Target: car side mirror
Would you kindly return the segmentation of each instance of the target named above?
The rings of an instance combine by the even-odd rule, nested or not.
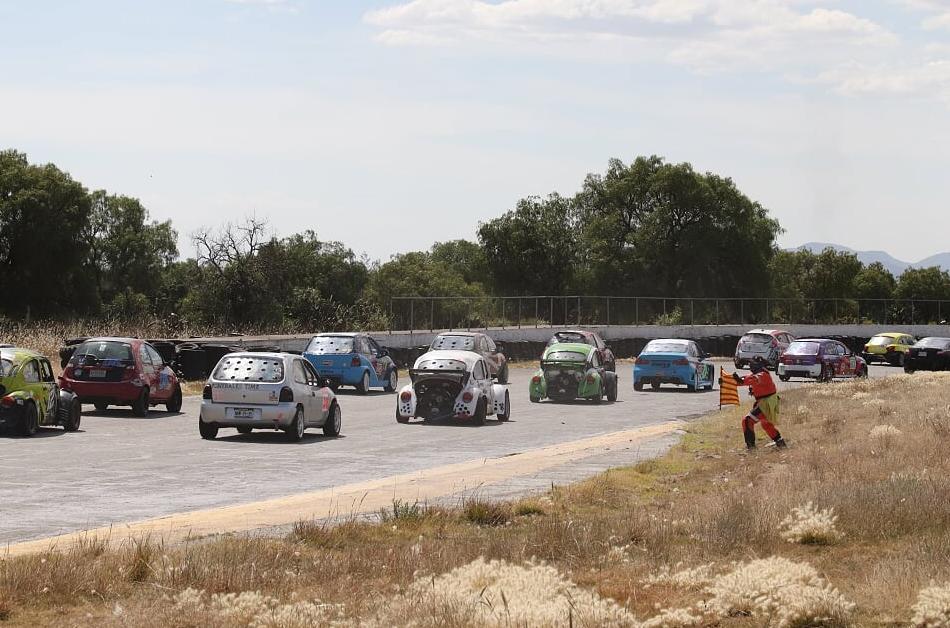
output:
[[[329,388],[331,384],[330,380],[327,378],[320,378],[319,380],[319,384],[321,387],[325,387]]]

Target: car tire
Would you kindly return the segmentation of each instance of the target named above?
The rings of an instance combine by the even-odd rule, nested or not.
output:
[[[390,370],[387,376],[387,382],[384,387],[384,391],[390,393],[395,392],[398,386],[398,370],[394,367],[390,369]]]
[[[610,386],[608,387],[607,400],[612,403],[617,401],[618,397],[618,389],[619,385],[617,377],[613,377]]]
[[[148,416],[150,406],[149,397],[149,390],[147,387],[143,387],[138,399],[135,400],[132,405],[132,411],[135,416],[142,417]]]
[[[411,417],[405,417],[400,414],[397,407],[397,409],[395,415],[397,423],[404,424],[410,423],[409,422]]]
[[[20,433],[23,436],[29,437],[35,435],[38,430],[39,422],[38,411],[35,404],[31,402],[27,402],[24,406]]]
[[[869,373],[866,364],[858,374],[857,377],[864,379],[866,379],[869,377]],[[913,370],[910,371],[913,372]]]
[[[74,432],[80,430],[81,418],[81,406],[75,398],[72,402],[67,404],[61,401],[58,411],[58,420],[61,424],[66,432]]]
[[[359,383],[355,386],[358,393],[364,395],[368,393],[369,389],[369,376],[368,372],[364,371]]]
[[[833,373],[831,368],[827,365],[823,365],[819,377],[819,381],[826,383],[830,383],[833,379]]]
[[[248,426],[241,426],[236,428],[239,434],[245,435],[248,434],[252,433],[253,430],[254,429]]]
[[[509,393],[506,389],[504,397],[505,401],[505,409],[503,413],[496,414],[496,419],[501,422],[506,422],[510,417],[510,398]]]
[[[499,384],[509,384],[509,369],[507,361],[499,371],[496,379]]]
[[[108,403],[96,402],[94,406],[97,412],[104,412],[108,409],[109,405]]]
[[[634,390],[638,392],[644,391],[643,390],[643,384],[640,382],[635,381],[633,385]]]
[[[481,398],[477,406],[476,411],[473,417],[475,425],[483,426],[485,423],[487,412],[487,403],[485,399]]]
[[[292,442],[299,442],[302,440],[306,430],[305,418],[302,409],[298,407],[296,411],[292,422],[286,432],[287,438]]]
[[[529,399],[531,403],[540,403],[541,399],[538,397],[530,396],[529,394]]]
[[[701,392],[701,386],[699,374],[698,369],[694,373],[694,378],[693,383],[687,386],[688,392]]]
[[[182,391],[179,385],[172,394],[172,395],[166,403],[166,410],[171,413],[176,413],[180,412],[182,405]]]
[[[785,382],[786,382],[790,381],[791,377],[788,375],[779,375],[779,377],[780,381]]]
[[[217,425],[204,422],[199,418],[199,432],[202,439],[209,440],[213,440],[216,438],[219,429]]]
[[[331,405],[326,422],[323,427],[323,434],[327,437],[338,437],[340,434],[342,426],[342,414],[339,405],[334,401]]]
[[[897,366],[902,367],[904,366],[905,362],[905,356],[904,352],[900,352],[898,355],[897,364]]]
[[[911,366],[905,363],[903,369],[905,373],[910,374],[914,373],[915,369]]]
[[[651,388],[654,390],[659,390],[661,386],[661,382],[657,382],[653,381],[655,382],[651,382]]]

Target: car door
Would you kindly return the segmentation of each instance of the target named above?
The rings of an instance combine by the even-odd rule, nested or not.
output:
[[[491,379],[490,370],[486,361],[482,359],[475,363],[473,370],[472,375],[481,394],[487,401],[487,406],[489,409],[493,407],[494,400],[493,389],[491,385]]]
[[[148,354],[155,372],[155,379],[156,383],[155,388],[152,389],[151,396],[162,399],[169,399],[173,393],[174,389],[170,368],[166,365],[160,353],[150,344],[144,342],[143,346]]]
[[[370,385],[374,386],[378,385],[377,369],[378,357],[373,351],[371,344],[366,337],[359,336],[354,339],[354,350],[358,352],[361,356],[370,366]]]
[[[331,398],[330,390],[323,385],[319,374],[309,361],[304,360],[303,365],[305,369],[309,387],[314,400],[315,412],[314,416],[318,417],[318,423],[322,424],[326,420],[329,410]]]
[[[488,336],[483,336],[482,339],[484,350],[483,354],[486,358],[488,362],[489,376],[495,376],[500,372],[504,362],[504,356],[498,350],[493,340]]]
[[[38,361],[40,385],[42,397],[45,401],[40,416],[40,422],[43,424],[55,424],[57,420],[57,415],[59,403],[59,388],[57,384],[49,361],[41,357]]]
[[[32,398],[37,409],[39,423],[45,423],[45,416],[47,404],[47,398],[41,382],[39,366],[37,359],[31,359],[23,363],[22,370],[25,391]]]
[[[365,338],[369,351],[370,359],[375,376],[376,383],[382,382],[385,378],[387,367],[387,361],[382,355],[382,350],[376,341],[370,337]]]
[[[318,423],[320,415],[319,411],[320,407],[319,403],[316,399],[316,392],[309,382],[308,372],[305,365],[305,360],[298,358],[294,358],[292,367],[294,399],[300,399],[303,406],[306,424],[311,424]]]
[[[857,364],[856,356],[842,343],[837,343],[840,356],[840,360],[842,367],[842,374],[847,377],[854,377]]]
[[[155,398],[161,398],[161,392],[159,391],[158,384],[157,370],[148,352],[146,345],[143,343],[139,345],[138,356],[140,376],[143,381],[149,388],[149,396]]]

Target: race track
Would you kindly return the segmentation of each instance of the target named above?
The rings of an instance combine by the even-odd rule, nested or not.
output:
[[[113,409],[100,413],[85,405],[81,431],[68,434],[57,428],[47,428],[31,439],[0,435],[0,545],[174,513],[245,503],[397,475],[465,461],[497,457],[704,413],[718,408],[718,392],[690,393],[671,387],[655,391],[633,392],[630,365],[618,365],[621,380],[620,397],[617,403],[531,404],[526,397],[531,368],[511,369],[512,418],[507,424],[490,420],[481,428],[460,423],[399,425],[394,420],[395,395],[378,392],[362,396],[347,388],[339,393],[344,422],[341,437],[329,440],[318,430],[310,430],[302,443],[288,443],[282,434],[268,431],[239,436],[235,430],[223,430],[216,441],[203,441],[196,430],[200,398],[187,397],[181,412],[174,415],[154,408],[147,419],[134,417],[129,409]],[[895,373],[899,370],[875,365],[870,371],[873,378]]]

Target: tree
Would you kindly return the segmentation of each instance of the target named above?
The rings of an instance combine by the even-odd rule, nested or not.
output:
[[[898,304],[904,322],[936,322],[947,317],[947,301],[950,301],[950,274],[939,267],[929,267],[925,268],[909,268],[902,273],[898,279],[894,297],[903,302]],[[922,302],[910,304],[912,300]]]
[[[11,315],[55,316],[65,314],[85,314],[97,306],[95,287],[88,272],[86,243],[77,236],[85,227],[89,219],[90,203],[85,187],[52,165],[39,166],[29,164],[26,155],[13,151],[1,151],[0,156],[0,275],[4,283],[4,297],[0,305],[0,310]]]
[[[495,285],[504,295],[562,295],[572,286],[578,249],[578,240],[574,217],[570,201],[553,193],[545,199],[534,197],[520,200],[515,209],[496,219],[480,224],[478,234]]]
[[[466,240],[460,239],[444,242],[436,242],[430,249],[432,261],[444,265],[463,277],[466,282],[471,284],[478,283],[484,285],[490,281],[490,272],[485,252],[477,243]]]

